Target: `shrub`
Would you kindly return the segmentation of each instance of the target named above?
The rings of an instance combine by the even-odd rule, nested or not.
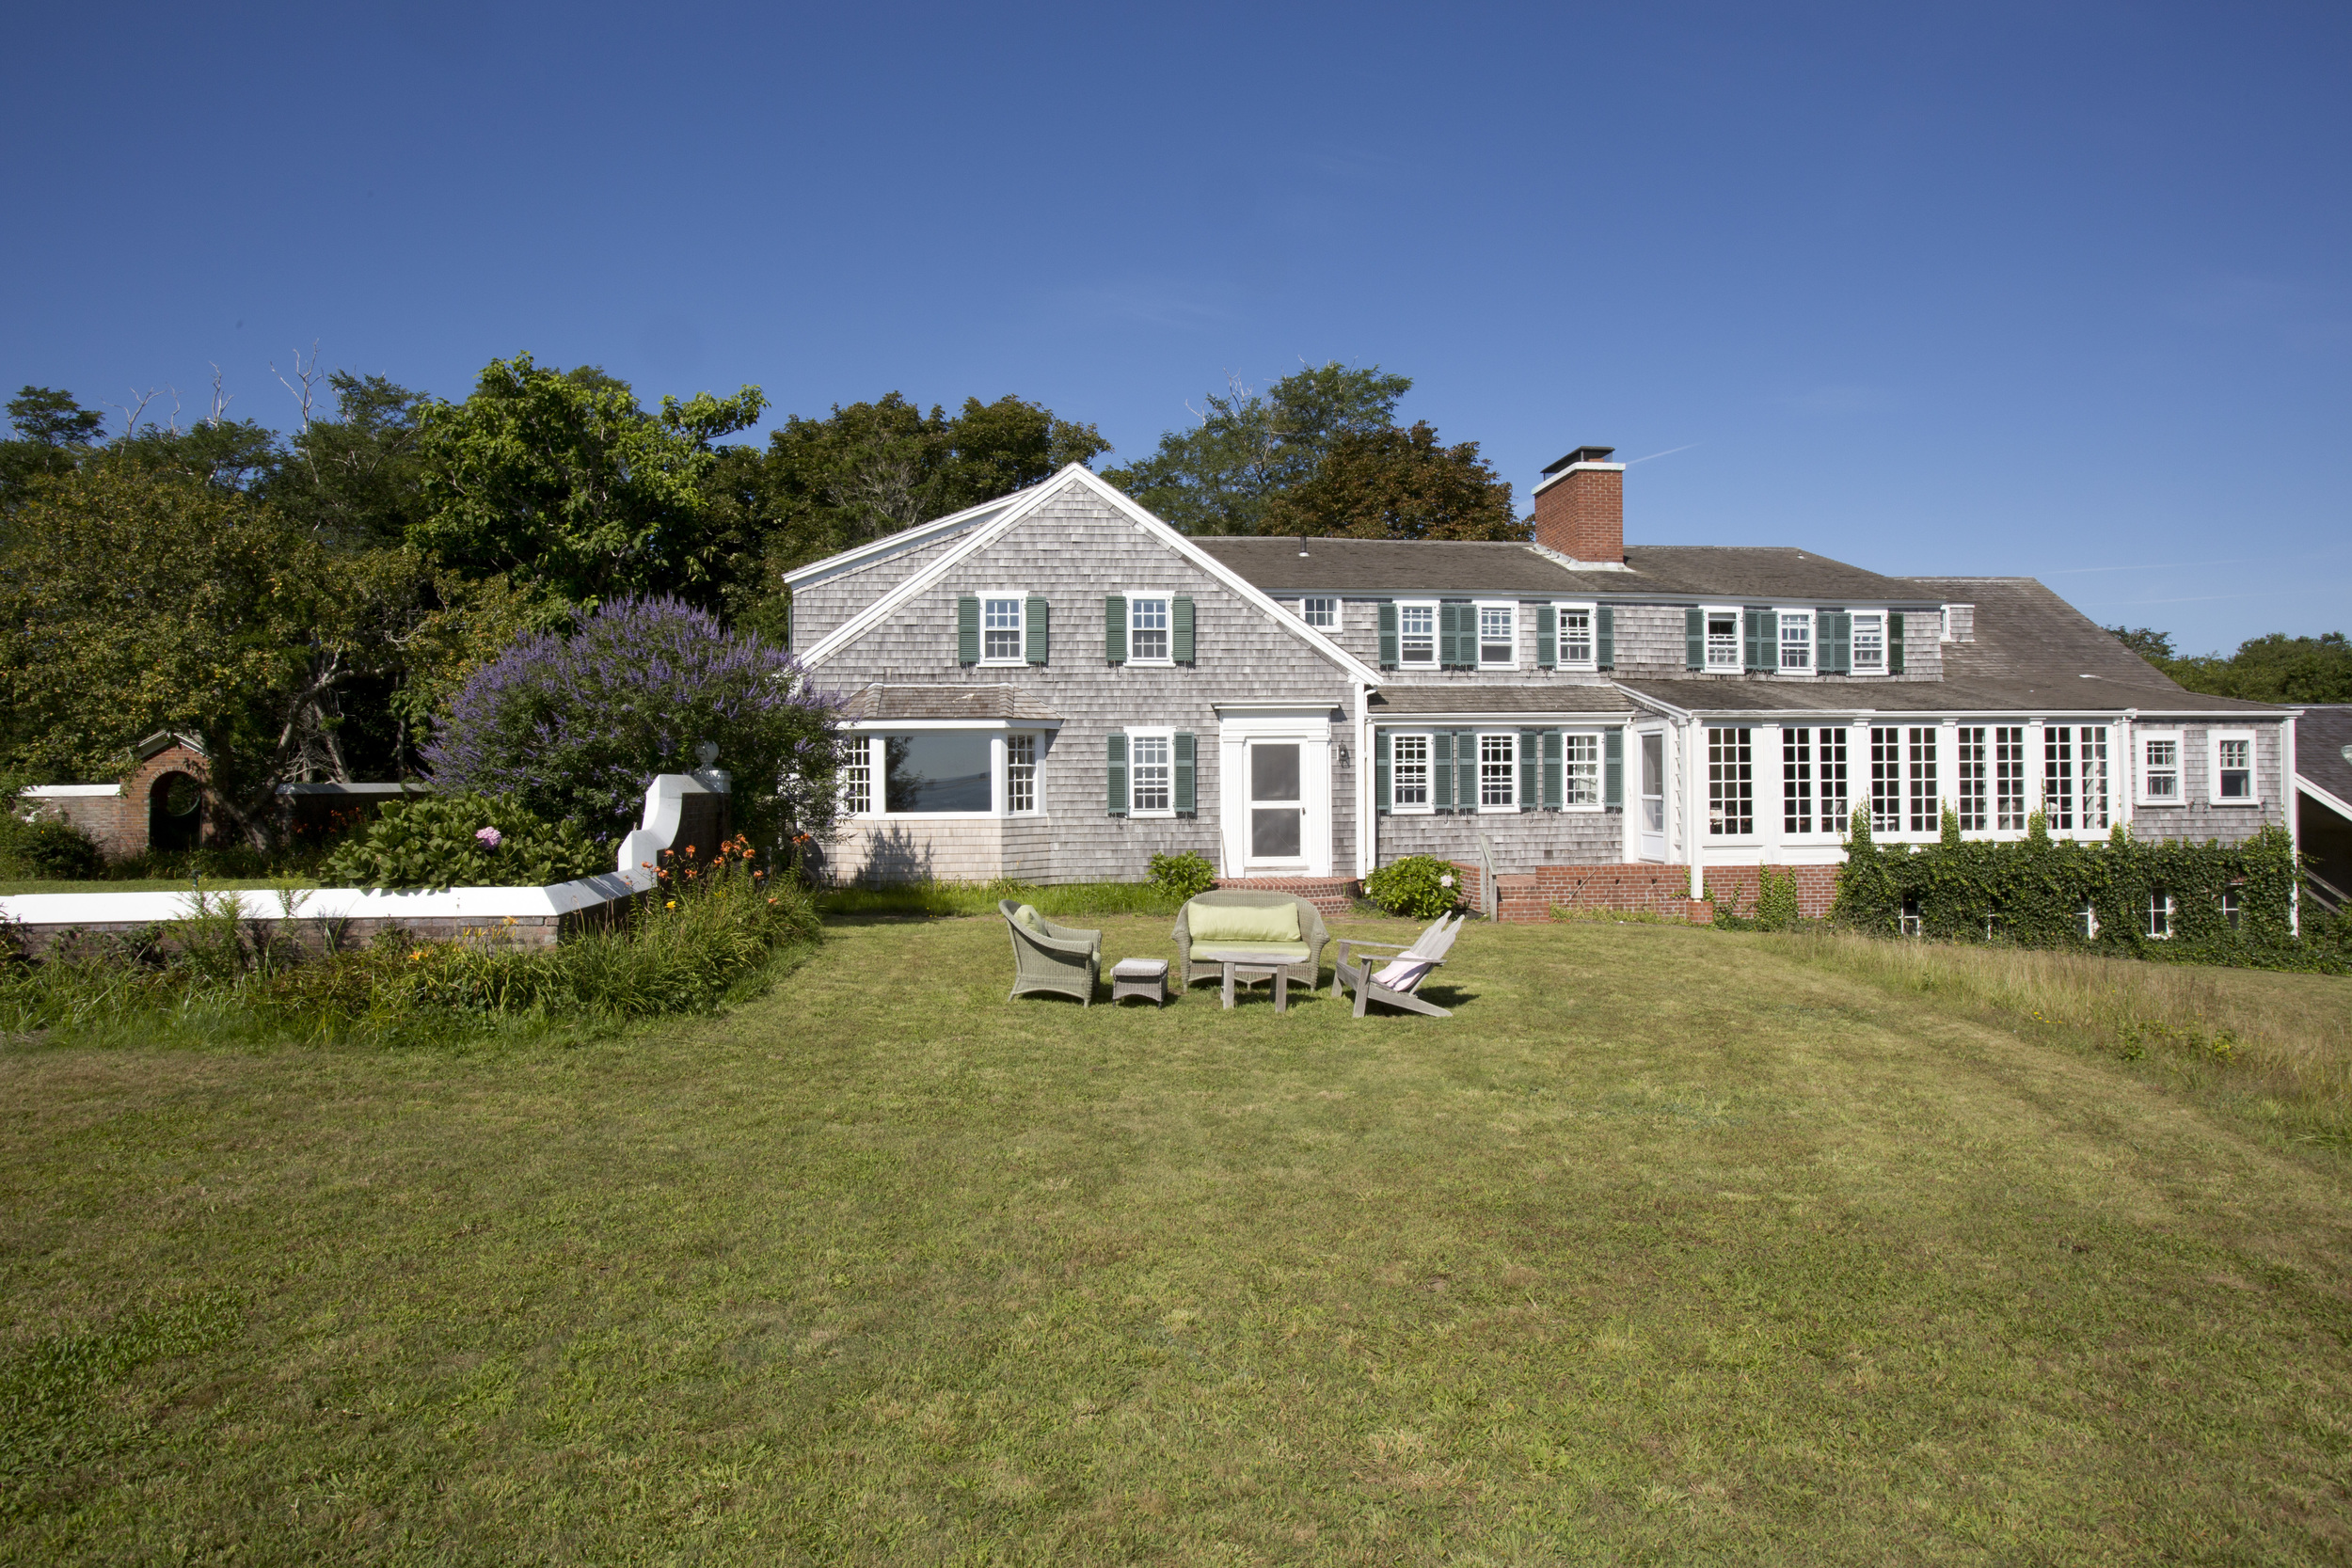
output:
[[[323,885],[444,889],[453,886],[545,886],[612,869],[611,852],[592,843],[577,823],[547,823],[512,797],[458,794],[387,803],[379,819],[362,835],[348,841],[324,861],[318,874]]]
[[[1788,930],[1796,928],[1800,920],[1800,906],[1794,871],[1777,876],[1766,867],[1759,871],[1759,881],[1755,918],[1757,928],[1765,930]]]
[[[1423,920],[1433,919],[1453,911],[1458,901],[1454,868],[1451,863],[1431,856],[1406,856],[1375,871],[1364,880],[1368,897],[1388,913]]]
[[[0,823],[0,861],[21,875],[42,879],[89,879],[102,876],[105,860],[95,843],[78,826],[59,818],[44,817],[28,822],[16,818],[11,812],[5,823]]]
[[[833,696],[817,692],[788,652],[751,633],[727,631],[709,614],[670,598],[627,598],[602,605],[571,635],[528,634],[467,679],[424,755],[443,789],[511,794],[542,817],[578,822],[598,842],[609,843],[638,824],[645,791],[657,773],[691,771],[701,742],[712,742],[735,781],[735,815],[754,833],[825,832],[838,806],[834,780],[844,746]]]
[[[1215,881],[1215,869],[1207,860],[1196,853],[1187,852],[1178,855],[1153,854],[1149,863],[1149,882],[1165,895],[1180,903],[1211,890]]]

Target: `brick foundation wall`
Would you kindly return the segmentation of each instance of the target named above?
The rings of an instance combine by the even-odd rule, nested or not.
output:
[[[1649,913],[1705,925],[1714,918],[1709,901],[1689,899],[1689,867],[1644,863],[1597,865],[1558,865],[1498,875],[1499,918],[1505,922],[1529,923],[1549,920],[1553,907]],[[1807,918],[1826,917],[1834,898],[1837,866],[1771,866],[1775,875],[1794,874],[1801,914]],[[1752,913],[1759,883],[1759,867],[1710,867],[1706,873],[1706,886],[1715,897],[1732,897],[1737,913]],[[1483,879],[1477,864],[1457,862],[1453,863],[1465,907],[1480,908]]]
[[[1308,899],[1320,914],[1327,918],[1347,915],[1351,909],[1359,885],[1352,879],[1218,879],[1214,885],[1218,889],[1278,892]]]

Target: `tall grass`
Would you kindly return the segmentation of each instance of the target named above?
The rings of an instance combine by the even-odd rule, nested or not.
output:
[[[1867,979],[1898,991],[1936,997],[2027,1035],[2100,1052],[2193,1090],[2198,1096],[2267,1124],[2292,1140],[2352,1150],[2352,979],[2147,962],[2072,951],[1887,939],[1820,928],[1759,938],[1803,961]]]
[[[1184,900],[1150,883],[1103,882],[1040,886],[1007,880],[985,882],[926,881],[877,888],[848,886],[826,891],[819,896],[819,907],[826,917],[888,915],[951,916],[995,914],[1001,898],[1032,905],[1049,918],[1126,915],[1173,915]]]

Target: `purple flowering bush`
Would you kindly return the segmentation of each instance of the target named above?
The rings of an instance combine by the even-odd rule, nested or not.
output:
[[[609,844],[640,822],[645,791],[657,773],[693,771],[699,743],[716,743],[719,766],[733,774],[733,810],[739,826],[770,844],[785,834],[823,834],[832,826],[842,748],[835,699],[815,690],[796,658],[757,635],[727,630],[711,615],[670,597],[631,598],[601,605],[571,635],[528,634],[468,678],[424,754],[439,789],[511,795],[539,816],[577,822],[596,841]]]

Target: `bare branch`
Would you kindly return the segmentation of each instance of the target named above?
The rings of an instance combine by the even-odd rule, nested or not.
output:
[[[294,372],[299,386],[277,371],[274,360],[270,364],[271,371],[296,399],[300,407],[302,428],[307,429],[314,420],[314,409],[319,371],[320,350],[319,341],[314,339],[310,361],[306,368],[299,348],[294,351]]]
[[[205,422],[213,428],[217,428],[223,421],[228,404],[232,401],[234,394],[225,394],[223,387],[224,378],[220,367],[215,362],[210,413]]]
[[[128,393],[135,401],[131,404],[117,404],[107,400],[99,400],[106,406],[114,407],[124,415],[125,422],[123,436],[126,439],[133,435],[149,404],[159,395],[159,389],[150,388],[143,394],[135,388]]]

